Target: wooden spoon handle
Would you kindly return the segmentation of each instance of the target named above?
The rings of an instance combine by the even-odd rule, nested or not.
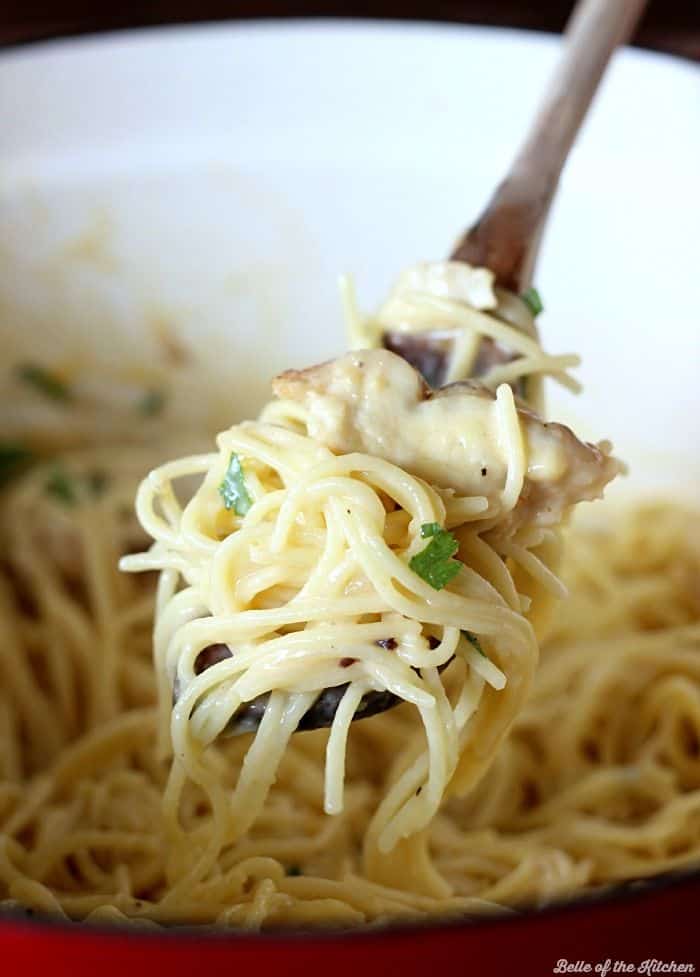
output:
[[[579,0],[567,26],[565,50],[534,122],[504,181],[498,186],[483,213],[458,243],[451,258],[492,269],[499,285],[519,293],[530,283],[542,230],[565,162],[611,55],[632,33],[648,0]]]

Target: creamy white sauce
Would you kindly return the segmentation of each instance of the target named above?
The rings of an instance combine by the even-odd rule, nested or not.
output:
[[[483,495],[495,501],[505,486],[509,456],[503,438],[494,394],[474,383],[456,384],[431,395],[417,372],[406,361],[384,349],[353,352],[334,361],[302,372],[291,371],[274,381],[277,395],[304,402],[309,412],[309,434],[339,453],[358,451],[380,456],[440,488],[453,490],[460,495]],[[526,480],[523,490],[531,519],[539,511],[552,514],[541,521],[548,522],[559,518],[563,508],[581,499],[595,498],[619,469],[619,464],[596,446],[579,441],[569,429],[559,424],[546,424],[528,409],[517,411],[526,460]]]

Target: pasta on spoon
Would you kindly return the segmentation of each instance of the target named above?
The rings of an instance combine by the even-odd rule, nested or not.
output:
[[[325,809],[330,815],[342,810],[345,752],[352,719],[361,717],[372,694],[411,704],[420,716],[397,776],[376,812],[365,842],[367,864],[380,876],[382,857],[429,825],[448,789],[464,793],[483,775],[523,703],[538,660],[535,623],[542,608],[563,590],[555,574],[559,543],[556,526],[576,502],[597,497],[620,469],[607,444],[587,445],[562,425],[547,424],[517,401],[506,383],[494,392],[471,382],[431,392],[411,365],[386,349],[354,352],[319,367],[282,374],[273,384],[277,397],[257,421],[242,422],[219,435],[217,453],[186,458],[161,466],[144,479],[137,498],[137,516],[154,541],[148,553],[123,558],[124,570],[161,570],[155,639],[163,750],[171,739],[174,758],[166,800],[170,829],[179,836],[178,801],[188,779],[199,785],[211,799],[216,829],[192,858],[195,876],[213,865],[222,846],[242,837],[258,816],[292,733],[313,725],[330,725],[325,764]],[[232,798],[221,785],[206,750],[221,735],[255,729]],[[204,478],[183,506],[173,482],[191,474]],[[336,690],[335,709],[320,718],[312,710],[327,690]]]

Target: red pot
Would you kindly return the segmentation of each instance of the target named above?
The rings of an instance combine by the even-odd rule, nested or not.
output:
[[[125,928],[103,929],[6,917],[0,920],[0,973],[25,977],[147,977],[192,977],[197,973],[259,977],[307,977],[330,970],[334,977],[386,975],[506,975],[592,974],[636,973],[640,974],[695,973],[700,966],[700,930],[697,907],[700,902],[700,875],[694,874],[678,879],[664,879],[593,900],[497,920],[465,924],[456,923],[339,934],[249,935],[130,931]]]

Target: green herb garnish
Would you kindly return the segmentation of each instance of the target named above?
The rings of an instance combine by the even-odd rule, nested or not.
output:
[[[45,484],[45,490],[64,506],[73,507],[81,502],[97,498],[105,492],[109,482],[109,477],[104,471],[96,469],[83,474],[68,473],[61,465],[55,465]]]
[[[71,393],[66,383],[49,370],[36,364],[27,363],[17,366],[17,374],[20,379],[36,388],[40,392],[53,400],[66,402],[71,400]]]
[[[468,631],[464,630],[460,633],[462,633],[469,643],[475,648],[477,652],[485,658],[488,659],[488,655],[486,653],[483,649],[476,635]]]
[[[411,558],[409,565],[412,570],[432,587],[437,590],[443,589],[460,571],[462,563],[452,558],[460,546],[454,536],[434,523],[428,523],[421,526],[421,534],[423,538],[432,537],[426,548]]]
[[[65,506],[72,507],[76,505],[78,501],[78,495],[75,480],[71,478],[63,468],[56,466],[49,476],[45,484],[46,491]]]
[[[35,459],[34,454],[27,448],[19,444],[13,443],[0,443],[0,486],[6,484],[23,473]]]
[[[297,865],[290,865],[285,872],[288,877],[297,877],[303,875],[301,868]]]
[[[540,296],[538,292],[534,287],[530,287],[519,296],[528,307],[534,318],[543,311],[544,307]]]
[[[227,471],[218,489],[223,500],[225,508],[229,510],[233,509],[238,516],[245,516],[252,505],[252,500],[248,492],[243,471],[239,457],[236,453],[232,451]]]
[[[140,400],[138,404],[138,410],[144,417],[154,417],[161,413],[166,403],[166,397],[163,391],[154,389],[145,392]]]

